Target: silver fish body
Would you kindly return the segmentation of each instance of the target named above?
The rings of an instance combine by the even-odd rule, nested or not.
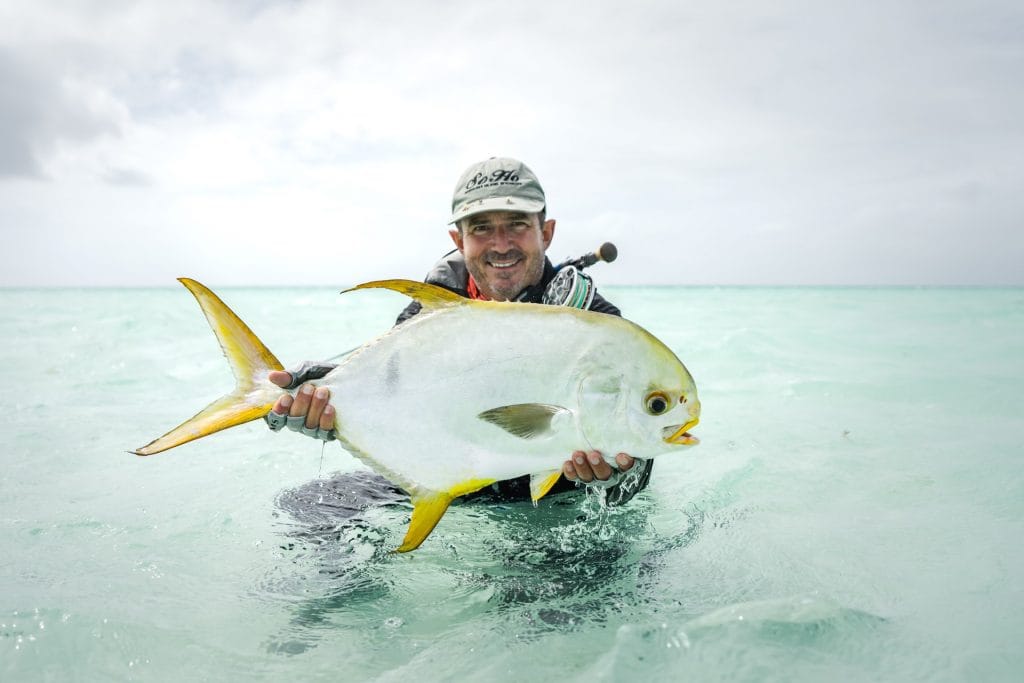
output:
[[[534,500],[541,498],[559,478],[561,465],[574,450],[598,450],[609,460],[621,451],[645,460],[698,442],[688,431],[699,421],[700,405],[692,377],[672,351],[642,327],[618,317],[570,308],[531,304],[470,301],[438,287],[401,279],[362,284],[353,289],[384,287],[415,297],[423,306],[422,313],[359,348],[316,384],[330,388],[339,439],[344,448],[409,492],[414,505],[412,521],[400,551],[413,550],[427,537],[453,499],[498,481],[529,474]],[[237,388],[164,436],[134,452],[149,455],[266,414],[283,390],[270,383],[266,375],[282,366],[238,317],[212,292],[195,280],[181,279],[199,301],[236,375]]]

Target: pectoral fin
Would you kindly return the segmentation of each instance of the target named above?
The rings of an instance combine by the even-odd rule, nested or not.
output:
[[[554,430],[554,420],[559,416],[568,416],[572,412],[563,407],[547,404],[527,403],[498,407],[479,413],[478,417],[497,426],[518,437],[525,439],[531,439],[551,435]]]
[[[551,471],[532,474],[530,480],[531,500],[536,503],[545,495],[549,492],[561,476],[561,470],[553,470]]]
[[[473,479],[458,483],[447,491],[428,491],[412,495],[411,499],[414,506],[409,527],[401,545],[396,551],[402,553],[414,550],[428,537],[455,498],[475,491],[494,483],[495,479]]]

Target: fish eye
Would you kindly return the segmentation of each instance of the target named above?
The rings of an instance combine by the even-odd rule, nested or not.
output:
[[[645,399],[645,408],[648,413],[652,415],[661,415],[669,409],[670,403],[666,395],[659,391],[655,391],[648,395]]]

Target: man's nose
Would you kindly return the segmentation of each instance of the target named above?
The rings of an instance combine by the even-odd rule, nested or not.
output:
[[[492,236],[492,244],[496,246],[508,246],[512,241],[512,233],[505,226],[500,225],[496,226]]]

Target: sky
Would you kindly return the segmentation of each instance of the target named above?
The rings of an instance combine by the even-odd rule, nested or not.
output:
[[[593,268],[598,284],[767,285],[1024,285],[1024,5],[1017,0],[848,0],[559,2],[279,0],[138,0],[0,0],[0,286],[175,286],[175,277],[190,276],[213,286],[268,285],[344,286],[373,278],[420,278],[451,245],[447,229],[454,183],[468,165],[494,155],[520,158],[538,173],[558,228],[549,255],[557,262],[614,241],[620,259]]]

